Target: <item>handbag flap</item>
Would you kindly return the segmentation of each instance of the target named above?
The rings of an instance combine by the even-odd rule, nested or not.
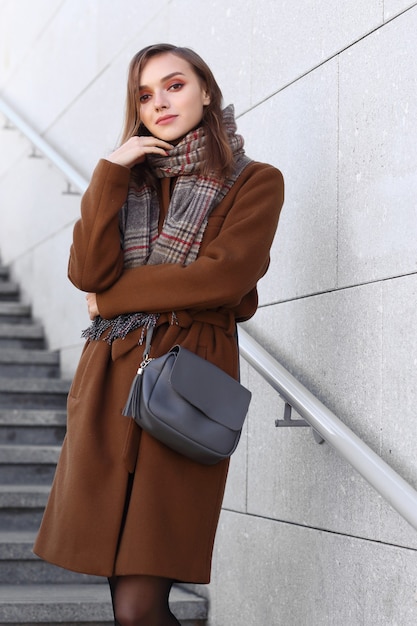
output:
[[[237,381],[215,365],[180,346],[175,346],[171,351],[177,354],[175,363],[171,372],[170,382],[175,391],[213,420],[237,431],[241,429],[246,416],[251,398],[251,392]]]

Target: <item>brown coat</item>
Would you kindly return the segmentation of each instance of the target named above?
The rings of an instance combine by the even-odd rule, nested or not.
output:
[[[110,346],[103,340],[86,342],[69,394],[67,432],[51,493],[34,549],[35,553],[46,560],[71,570],[103,576],[137,574],[158,575],[178,580],[203,583],[209,581],[212,549],[222,502],[229,461],[210,466],[199,465],[172,451],[140,430],[132,420],[120,415],[143,350],[138,344],[141,330],[137,330]],[[256,283],[268,269],[269,254],[283,200],[283,181],[281,173],[272,166],[254,162],[247,166],[225,198],[211,213],[197,260],[186,267],[174,264],[138,267],[124,271],[118,231],[118,213],[127,195],[130,171],[103,159],[98,165],[82,201],[82,216],[75,226],[69,266],[69,278],[81,290],[97,293],[98,308],[103,318],[110,318],[122,313],[141,311],[162,313],[152,342],[152,356],[159,356],[178,343],[215,363],[233,376],[238,377],[238,354],[235,335],[235,322],[250,318],[257,309]],[[165,180],[161,190],[161,205],[166,208],[169,191]],[[176,313],[178,323],[172,323],[171,311]]]

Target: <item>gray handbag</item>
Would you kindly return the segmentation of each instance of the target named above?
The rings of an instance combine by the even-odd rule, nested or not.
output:
[[[237,447],[251,398],[251,392],[237,381],[215,365],[178,345],[173,347],[166,355],[153,359],[148,358],[150,344],[150,339],[144,357],[133,382],[123,414],[132,417],[142,429],[175,451],[199,463],[211,465],[229,457]]]

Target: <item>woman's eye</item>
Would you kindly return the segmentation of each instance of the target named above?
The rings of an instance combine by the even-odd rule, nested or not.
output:
[[[150,98],[150,94],[143,94],[139,96],[139,102],[143,104],[144,103]]]
[[[174,91],[180,90],[184,85],[183,83],[175,83],[171,85],[170,84],[169,90],[173,90]]]

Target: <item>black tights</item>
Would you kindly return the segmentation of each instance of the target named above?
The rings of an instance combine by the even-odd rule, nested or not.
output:
[[[170,611],[168,600],[173,581],[165,578],[141,575],[123,576],[109,578],[109,582],[115,620],[115,626],[180,626],[180,623]]]

